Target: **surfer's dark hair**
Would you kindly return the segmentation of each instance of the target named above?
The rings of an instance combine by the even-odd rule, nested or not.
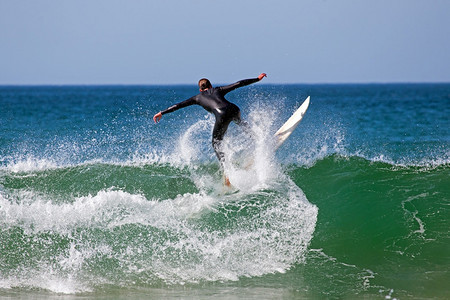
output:
[[[212,87],[212,86],[209,80],[205,78],[203,78],[199,80],[198,85],[200,89],[200,90],[204,90]]]

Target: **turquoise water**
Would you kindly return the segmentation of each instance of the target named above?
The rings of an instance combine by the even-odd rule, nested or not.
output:
[[[0,275],[0,297],[56,298],[89,297],[99,298],[166,297],[238,299],[307,298],[371,298],[375,299],[450,298],[450,167],[450,84],[387,84],[382,85],[252,85],[229,94],[228,99],[239,105],[252,130],[250,135],[241,132],[237,126],[231,125],[224,144],[227,161],[225,168],[234,188],[223,188],[219,166],[209,143],[214,119],[199,107],[192,106],[165,116],[157,126],[151,119],[153,114],[196,93],[196,86],[122,86],[0,87]],[[309,94],[311,105],[301,124],[284,145],[274,154],[272,135]]]

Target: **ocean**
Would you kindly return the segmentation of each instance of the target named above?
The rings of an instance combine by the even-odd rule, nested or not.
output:
[[[249,126],[247,131],[232,123],[222,145],[227,159],[224,167],[233,187],[224,188],[220,167],[211,146],[211,133],[215,118],[198,106],[191,106],[164,116],[159,124],[153,124],[153,114],[197,93],[195,85],[139,86],[0,86],[0,298],[66,299],[81,298],[126,299],[130,298],[235,299],[356,299],[449,299],[450,292],[450,84],[400,84],[268,85],[258,83],[229,93],[226,98],[238,105]],[[274,150],[273,134],[307,97],[311,95],[311,104],[302,122],[280,149]]]

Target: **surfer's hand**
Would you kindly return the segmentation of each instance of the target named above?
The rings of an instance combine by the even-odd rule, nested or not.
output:
[[[261,73],[258,77],[259,80],[261,80],[265,77],[267,77],[266,73]]]
[[[153,118],[154,122],[157,123],[161,120],[162,116],[161,112],[160,112],[156,114],[155,114]]]

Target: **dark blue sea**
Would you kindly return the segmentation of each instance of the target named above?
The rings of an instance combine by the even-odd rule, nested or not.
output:
[[[226,98],[239,106],[243,117],[249,124],[250,132],[243,132],[239,126],[231,124],[224,141],[225,167],[233,187],[224,187],[220,167],[211,146],[211,133],[215,118],[198,106],[191,106],[164,116],[159,124],[152,123],[154,114],[197,93],[197,86],[1,86],[0,94],[0,297],[41,298],[93,298],[116,299],[140,298],[227,299],[359,299],[449,299],[450,292],[450,84],[271,85],[258,83],[229,93]],[[312,96],[309,109],[298,127],[281,148],[274,150],[273,134],[301,104],[307,96]]]

